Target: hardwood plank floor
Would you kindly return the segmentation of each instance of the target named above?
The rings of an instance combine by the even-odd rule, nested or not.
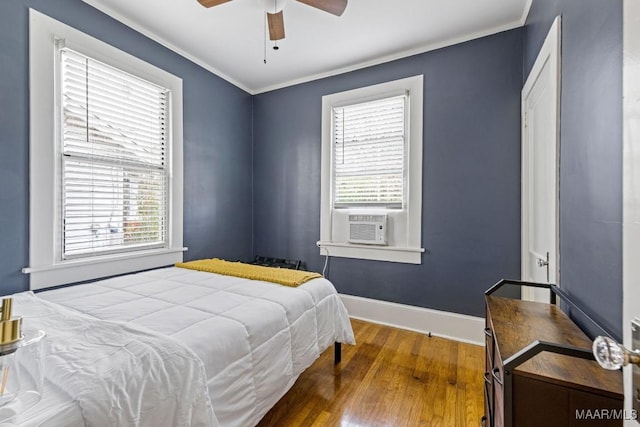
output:
[[[259,427],[306,426],[376,427],[383,426],[478,427],[483,413],[483,383],[484,351],[483,347],[356,320],[352,320],[357,346],[342,345],[342,363],[333,366],[333,347],[324,352],[318,360],[300,376],[292,388],[260,422]]]

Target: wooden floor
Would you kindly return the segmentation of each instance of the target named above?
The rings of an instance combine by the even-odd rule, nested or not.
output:
[[[303,372],[293,387],[264,418],[258,426],[330,426],[353,427],[385,426],[478,427],[483,413],[483,383],[484,351],[482,347],[360,321],[352,320],[357,346],[342,345],[342,362],[335,367],[333,363],[333,347],[326,351],[310,368]]]

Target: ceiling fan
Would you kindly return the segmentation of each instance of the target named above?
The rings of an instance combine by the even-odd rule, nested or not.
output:
[[[297,1],[318,9],[332,14],[337,16],[341,16],[346,8],[348,0],[297,0]],[[285,38],[283,11],[279,10],[278,12],[272,13],[267,12],[267,16],[269,31],[269,38],[273,41]],[[232,0],[198,0],[201,5],[208,8],[222,4]]]

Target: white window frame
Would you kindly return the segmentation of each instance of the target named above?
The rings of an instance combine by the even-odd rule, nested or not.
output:
[[[423,125],[423,76],[419,75],[394,81],[323,96],[322,101],[321,207],[320,254],[341,257],[417,264],[421,264],[424,250],[421,246],[422,202]],[[402,209],[368,208],[333,208],[333,125],[332,114],[333,108],[394,96],[408,93],[408,106],[407,110],[408,124],[405,149],[406,157],[406,183],[405,198]],[[388,230],[389,246],[366,245],[349,243],[345,230],[345,218],[350,213],[386,213],[389,219]]]
[[[182,261],[183,257],[183,181],[183,139],[182,79],[40,13],[30,8],[30,237],[29,241],[30,265],[22,271],[30,275],[30,289],[35,290],[48,287],[163,266]],[[169,191],[168,209],[169,213],[168,242],[167,247],[65,260],[62,259],[61,207],[60,112],[56,100],[58,71],[56,63],[56,41],[62,38],[67,47],[124,71],[169,89],[169,126],[168,147]]]

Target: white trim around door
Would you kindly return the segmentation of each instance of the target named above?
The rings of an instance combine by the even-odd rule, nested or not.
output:
[[[535,237],[532,232],[534,206],[531,202],[534,194],[530,182],[533,178],[534,167],[540,169],[540,159],[536,160],[532,143],[534,132],[541,132],[540,126],[546,126],[545,130],[554,135],[549,148],[552,166],[546,165],[549,178],[546,182],[553,188],[548,189],[553,195],[549,209],[554,217],[549,223],[552,242],[544,252],[536,255],[538,265],[532,268],[546,268],[546,282],[559,284],[560,275],[559,262],[559,171],[560,157],[559,152],[560,130],[561,57],[561,19],[559,15],[554,21],[522,90],[522,235],[521,258],[521,276],[523,280],[530,281],[533,275],[531,264],[531,246]],[[524,287],[522,299],[548,301],[547,291]],[[544,113],[544,118],[532,117],[534,112],[532,106],[535,101],[533,96],[538,96],[545,105],[538,105],[537,113]],[[545,91],[550,91],[552,96],[540,96]],[[541,84],[547,85],[540,89]]]

